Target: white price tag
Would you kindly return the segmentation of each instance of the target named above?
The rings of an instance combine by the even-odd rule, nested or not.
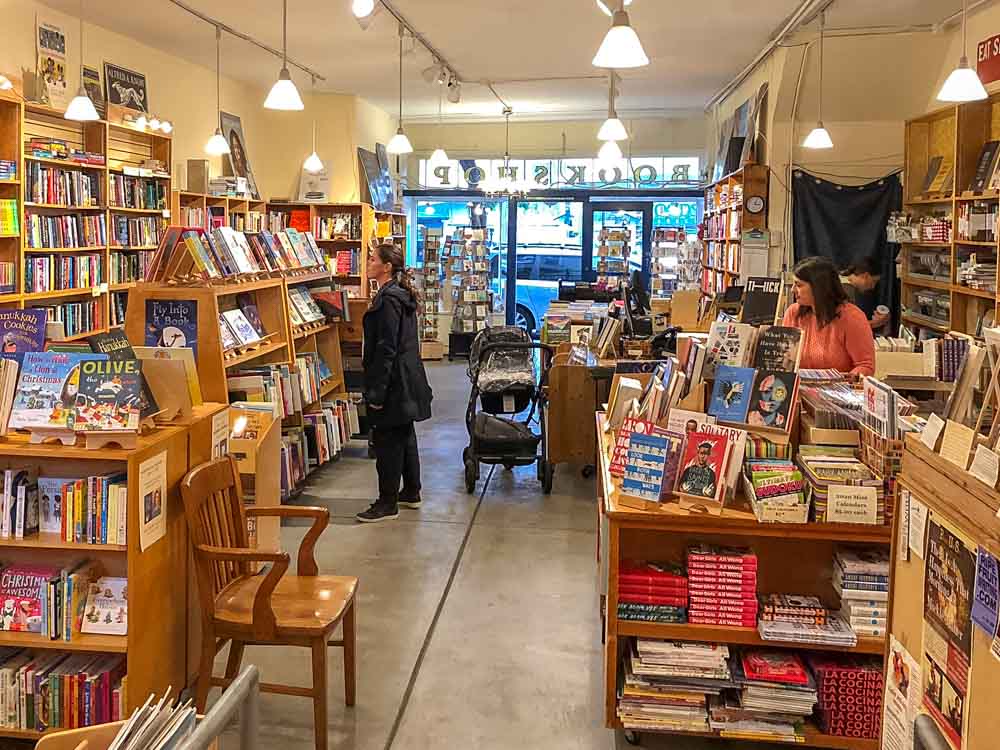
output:
[[[171,213],[169,209],[164,209],[162,212],[162,217],[166,219],[168,219],[171,217]]]

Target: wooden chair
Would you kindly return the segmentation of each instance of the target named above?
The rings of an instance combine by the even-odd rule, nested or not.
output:
[[[182,480],[181,490],[194,556],[202,614],[202,649],[196,695],[197,710],[203,713],[211,686],[226,687],[239,672],[245,645],[303,646],[312,650],[313,684],[311,688],[261,683],[261,691],[313,698],[315,742],[317,750],[327,748],[327,646],[344,647],[345,705],[354,706],[356,691],[355,637],[355,593],[358,581],[356,577],[319,575],[313,547],[330,520],[328,509],[312,507],[243,508],[237,466],[229,456],[195,466]],[[314,521],[298,550],[297,575],[285,575],[290,561],[289,554],[260,551],[248,547],[247,516],[309,517]],[[211,676],[217,652],[229,641],[231,645],[224,679]],[[330,640],[331,632],[343,621],[343,640]],[[270,563],[269,570],[254,574],[258,563]]]

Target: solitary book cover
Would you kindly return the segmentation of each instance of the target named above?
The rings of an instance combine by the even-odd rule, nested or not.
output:
[[[795,399],[797,380],[797,373],[780,371],[760,370],[757,374],[746,422],[753,425],[787,430],[792,405]]]
[[[681,461],[680,468],[681,473],[677,483],[677,492],[687,495],[719,502],[724,485],[725,469],[730,440],[724,435],[715,435],[702,432],[692,432],[686,434],[686,442]]]
[[[756,369],[785,371],[789,372],[798,370],[802,333],[801,329],[792,327],[770,326],[761,329],[753,364]]]
[[[73,429],[75,414],[74,409],[80,381],[80,366],[82,362],[106,358],[106,355],[64,353],[58,352],[29,352],[25,354],[9,425],[13,429]]]
[[[141,362],[135,359],[124,360],[85,361],[81,364],[79,390],[76,402],[75,430],[83,431],[135,431],[139,428],[141,380]]]
[[[60,573],[59,568],[47,566],[12,565],[0,571],[0,630],[9,631],[41,632],[41,621],[42,603],[40,595],[43,585]]]
[[[159,300],[147,299],[146,303],[145,320],[145,346],[172,348],[191,348],[197,360],[197,335],[198,325],[197,302],[193,300]]]
[[[41,352],[44,348],[46,325],[46,310],[41,308],[32,308],[21,310],[0,310],[0,350],[4,355],[27,352]]]
[[[740,322],[756,325],[769,325],[775,322],[781,289],[781,279],[761,277],[750,277],[745,284],[744,299],[741,311]]]
[[[724,422],[745,422],[746,420],[756,372],[753,368],[737,367],[726,365],[720,365],[717,370],[711,399],[708,410],[709,414]]]

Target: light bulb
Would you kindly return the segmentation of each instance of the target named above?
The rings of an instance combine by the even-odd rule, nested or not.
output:
[[[217,127],[216,131],[206,144],[205,149],[206,153],[213,156],[220,156],[230,153],[230,148],[228,143],[222,133],[221,127]]]
[[[356,18],[364,18],[370,15],[374,11],[375,5],[374,0],[353,0],[352,5],[352,12]]]
[[[833,142],[828,132],[821,121],[816,126],[808,135],[802,144],[803,148],[814,149],[828,149],[833,148]]]
[[[400,125],[396,133],[387,145],[386,149],[388,154],[401,155],[408,154],[413,152],[413,147]]]
[[[304,105],[287,67],[283,67],[279,73],[279,77],[271,89],[264,103],[264,108],[275,110],[290,111],[304,110]]]
[[[964,102],[985,100],[988,95],[978,75],[970,66],[967,56],[963,55],[958,66],[948,77],[937,96],[938,100],[948,102]]]
[[[163,120],[160,125],[160,129],[163,133],[168,134],[172,132],[173,127],[171,121]]]
[[[149,121],[148,125],[149,125],[150,129],[154,130],[154,131],[159,129],[161,124],[159,119],[154,115]]]
[[[77,93],[69,104],[64,114],[64,118],[68,120],[79,121],[95,121],[99,119],[98,114],[90,98],[82,84]]]
[[[140,114],[134,121],[134,125],[139,129],[145,130],[148,121],[145,114]]]
[[[598,140],[605,141],[616,141],[628,139],[628,134],[623,124],[619,118],[615,117],[609,117],[602,126],[598,134]]]
[[[621,10],[614,13],[612,27],[608,32],[592,62],[595,67],[617,69],[643,67],[649,64],[649,60],[644,51],[636,31],[631,26],[627,12]]]
[[[313,174],[321,172],[325,168],[323,163],[317,153],[314,150],[306,159],[303,165],[303,169]]]
[[[9,90],[13,88],[12,82],[4,75],[0,74],[0,90]]]
[[[613,16],[613,12],[608,6],[604,0],[596,0],[597,5],[602,12],[611,18]],[[632,0],[625,0],[624,5],[628,6],[632,4]]]
[[[608,141],[603,144],[598,153],[598,160],[605,162],[615,162],[623,159],[623,154],[620,147],[616,141]]]

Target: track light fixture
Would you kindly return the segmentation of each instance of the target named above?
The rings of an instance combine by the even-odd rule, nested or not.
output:
[[[613,22],[592,62],[595,67],[618,69],[641,67],[649,64],[649,60],[645,53],[639,37],[631,25],[628,14],[625,10],[626,0],[619,0],[618,9],[612,16]]]
[[[271,89],[264,103],[264,108],[287,111],[300,111],[305,108],[300,95],[291,77],[287,64],[287,0],[283,0],[283,16],[282,21],[283,39],[282,54],[283,64],[278,79]]]
[[[445,85],[448,81],[450,77],[450,73],[439,61],[435,59],[433,64],[423,70],[421,74],[426,83],[431,84],[435,83],[441,85]]]
[[[458,79],[453,77],[449,81],[447,85],[447,98],[450,103],[457,104],[461,101],[461,83]]]
[[[609,17],[613,17],[613,11],[609,7],[606,0],[596,0],[598,8],[606,15]],[[628,6],[631,5],[633,0],[625,0],[624,6]],[[613,5],[613,0],[608,0],[608,2],[612,2]]]

